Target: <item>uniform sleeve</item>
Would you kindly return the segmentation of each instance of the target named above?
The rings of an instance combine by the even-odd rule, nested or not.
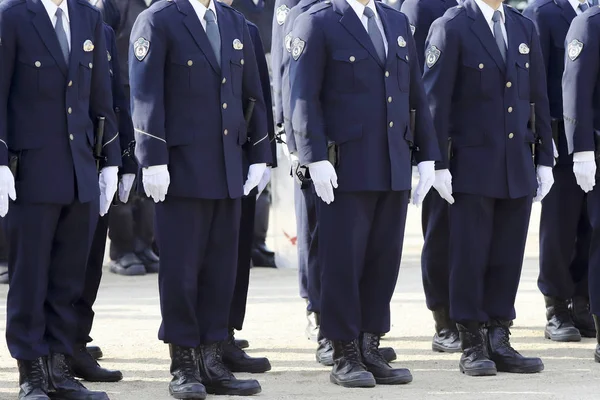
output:
[[[0,101],[0,165],[4,166],[8,165],[8,100],[13,73],[16,54],[16,32],[12,25],[10,17],[7,12],[0,7]]]
[[[536,147],[536,152],[535,156],[538,165],[553,167],[554,163],[553,147],[551,121],[546,78],[546,70],[538,36],[534,28],[532,26],[530,58],[530,82],[531,100],[535,105],[535,111],[536,121],[535,126],[537,135],[541,142]]]
[[[420,150],[414,154],[418,162],[427,161],[436,161],[441,159],[438,142],[435,133],[432,118],[424,88],[418,59],[416,46],[413,37],[409,33],[408,40],[410,63],[410,76],[411,78],[409,99],[410,109],[416,111],[415,132],[414,131],[415,143]]]
[[[427,2],[416,0],[406,0],[402,5],[401,10],[408,18],[409,22],[414,28],[414,40],[416,45],[417,55],[421,72],[422,74],[424,67],[424,62],[425,44],[429,29],[434,19],[431,12],[427,6]]]
[[[551,32],[548,22],[544,19],[548,18],[540,12],[540,8],[535,5],[531,5],[524,10],[523,15],[532,20],[539,38],[541,51],[546,73],[548,75],[550,56],[551,43],[552,39]]]
[[[252,42],[247,25],[244,20],[244,44],[246,44],[243,49],[245,62],[243,70],[242,91],[242,95],[244,100],[251,98],[255,99],[255,104],[253,114],[248,131],[249,145],[247,150],[249,164],[265,163],[272,164],[271,146],[267,124],[267,112],[273,112],[266,109],[264,98],[262,91],[261,82],[255,51]]]
[[[293,132],[301,164],[305,165],[319,161],[327,160],[327,141],[320,97],[323,82],[326,63],[326,53],[324,33],[310,13],[304,13],[296,19],[292,36],[292,59],[290,63],[290,104]]]
[[[272,167],[276,167],[276,148],[274,122],[272,110],[273,109],[269,71],[263,45],[257,27],[250,27],[251,36],[256,58],[258,70],[262,88],[262,92],[265,104],[267,129],[269,136],[269,141],[271,149],[272,159]]]
[[[284,24],[279,24],[277,16],[277,11],[279,7],[285,6],[285,0],[277,0],[275,4],[275,12],[273,17],[272,26],[271,62],[271,68],[273,76],[273,97],[275,109],[275,124],[283,124],[283,113],[281,85],[282,85],[282,59],[284,51]]]
[[[129,70],[133,127],[136,142],[135,155],[141,167],[145,167],[168,164],[168,150],[165,133],[165,126],[164,81],[167,46],[165,33],[156,23],[154,14],[144,10],[138,17],[133,27],[130,39],[129,60]],[[138,47],[136,56],[136,46]]]
[[[594,116],[594,91],[597,86],[600,75],[600,31],[597,26],[593,26],[584,14],[574,19],[566,37],[566,43],[567,53],[562,84],[563,90],[563,100],[565,129],[568,145],[569,153],[589,151],[595,151]]]
[[[448,147],[450,116],[452,108],[452,101],[460,58],[460,39],[457,32],[446,25],[442,19],[438,19],[432,24],[426,44],[426,63],[423,77],[425,90],[438,139],[440,154],[440,161],[436,162],[436,170],[449,169]]]
[[[123,85],[120,73],[120,67],[115,37],[113,30],[108,27],[110,40],[106,42],[110,49],[110,53],[112,65],[112,82],[113,104],[119,128],[119,132],[120,144],[122,152],[122,167],[120,172],[123,174],[135,174],[137,171],[137,165],[132,155],[128,152],[134,140],[134,136],[129,105],[123,89]]]
[[[105,119],[105,127],[103,141],[102,154],[104,158],[104,164],[101,166],[121,166],[121,151],[120,144],[118,139],[119,135],[115,114],[113,108],[113,104],[109,66],[107,56],[107,49],[104,31],[104,25],[99,12],[97,12],[97,18],[95,30],[95,47],[93,53],[93,65],[91,83],[90,108],[89,112],[94,122],[102,115]]]

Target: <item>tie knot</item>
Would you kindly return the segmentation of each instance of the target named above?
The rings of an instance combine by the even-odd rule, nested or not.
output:
[[[502,22],[502,16],[500,11],[499,10],[495,10],[492,19],[493,22]]]
[[[204,19],[208,22],[215,22],[216,20],[215,14],[214,13],[211,9],[207,9],[206,14],[205,12]]]
[[[364,15],[369,19],[375,16],[374,12],[371,8],[367,7],[365,7],[364,11]]]
[[[587,2],[583,2],[579,4],[578,8],[583,12],[584,12],[589,9],[589,4],[588,6]]]
[[[57,8],[56,12],[55,14],[57,18],[62,18],[63,10],[61,8]]]

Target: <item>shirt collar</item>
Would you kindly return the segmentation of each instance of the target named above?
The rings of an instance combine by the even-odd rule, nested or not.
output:
[[[475,0],[475,2],[478,6],[482,13],[485,19],[488,24],[493,24],[492,20],[495,10],[490,6],[483,1],[481,0]],[[502,5],[497,9],[499,10],[501,14],[502,22],[505,23],[506,19],[505,17],[504,6]]]
[[[216,0],[210,0],[210,2],[208,8],[203,5],[199,0],[189,0],[199,17],[200,21],[204,23],[204,18],[205,14],[208,9],[212,10],[215,16],[215,21],[217,21],[217,14],[215,4],[214,4]]]
[[[56,4],[51,0],[41,0],[41,1],[45,8],[52,22],[56,14],[57,9],[60,8],[62,9],[63,13],[67,20],[67,22],[70,22],[69,14],[68,9],[68,4],[67,0],[63,0],[60,5],[61,6],[56,6]]]
[[[377,11],[377,9],[374,3],[374,0],[370,0],[366,7],[361,3],[357,0],[346,0],[347,2],[353,9],[356,13],[360,20],[363,17],[365,8],[367,7],[373,10],[376,18],[379,18]]]
[[[580,4],[585,3],[587,3],[589,7],[589,3],[586,1],[582,2],[578,0],[569,0],[569,2],[575,11],[577,13],[578,13],[582,10],[579,9]]]

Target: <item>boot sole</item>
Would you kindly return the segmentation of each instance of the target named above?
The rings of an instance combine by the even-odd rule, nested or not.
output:
[[[385,378],[379,378],[375,377],[376,384],[381,385],[399,385],[411,383],[413,379],[412,375],[408,376],[393,377]]]
[[[544,334],[545,338],[553,341],[560,342],[577,342],[581,341],[581,335],[572,334],[568,335],[552,335],[547,331],[545,331]]]
[[[231,368],[230,364],[226,364],[226,365],[231,372],[236,373],[241,373],[260,374],[265,373],[271,370],[271,366],[269,364],[268,368],[246,368],[248,369],[240,368]]]
[[[457,353],[462,351],[460,347],[456,348],[451,348],[447,347],[434,343],[432,343],[432,349],[434,352],[445,353]]]
[[[170,395],[174,398],[176,399],[187,400],[205,400],[207,396],[206,394],[202,395],[203,394],[191,393],[174,393],[170,391]]]
[[[123,378],[124,377],[107,378],[103,379],[99,378],[95,378],[85,377],[84,375],[80,375],[76,373],[73,375],[78,378],[87,382],[98,383],[111,383],[120,382]]]
[[[493,376],[497,375],[497,370],[496,368],[492,368],[470,369],[464,369],[460,364],[459,366],[460,372],[468,376]]]
[[[323,359],[323,358],[316,357],[316,362],[324,366],[330,367],[334,365],[332,358],[331,361]]]
[[[261,388],[238,389],[234,390],[221,388],[215,388],[205,385],[206,390],[208,394],[215,395],[241,396],[250,396],[255,395],[261,393]]]
[[[375,379],[358,379],[345,381],[341,381],[337,380],[334,376],[330,374],[330,382],[342,387],[351,388],[370,388],[375,387],[377,383]]]
[[[500,372],[506,373],[527,374],[539,373],[544,370],[544,366],[542,365],[537,365],[528,367],[510,368],[506,367],[506,368],[497,365],[497,371]]]

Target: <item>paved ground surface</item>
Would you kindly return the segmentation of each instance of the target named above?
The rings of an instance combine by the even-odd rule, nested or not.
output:
[[[305,324],[303,302],[298,298],[296,271],[291,269],[273,270],[253,269],[246,328],[238,336],[251,340],[251,354],[269,356],[274,369],[267,374],[256,376],[264,390],[258,397],[266,400],[317,399],[363,400],[368,399],[562,399],[572,400],[600,398],[600,365],[593,362],[594,341],[588,338],[580,343],[558,344],[543,339],[544,313],[543,300],[537,289],[537,208],[534,215],[523,276],[517,302],[517,316],[511,342],[524,354],[542,356],[547,369],[541,374],[519,376],[504,374],[488,378],[468,378],[458,372],[458,355],[440,355],[431,351],[430,342],[433,330],[432,318],[425,306],[418,258],[421,244],[418,211],[411,207],[404,258],[395,296],[392,303],[393,326],[383,343],[395,348],[400,358],[394,364],[411,368],[415,381],[407,386],[351,390],[336,387],[328,382],[328,370],[314,362],[314,345],[303,337]],[[119,277],[106,272],[96,308],[97,316],[93,334],[105,352],[104,366],[122,369],[126,380],[116,384],[88,386],[108,390],[111,400],[169,400],[167,389],[169,364],[167,347],[158,341],[156,332],[160,321],[156,275],[137,278]],[[0,347],[0,399],[16,399],[17,367],[2,343]],[[0,290],[0,332],[3,336],[6,309],[4,301],[7,289],[4,285]]]

